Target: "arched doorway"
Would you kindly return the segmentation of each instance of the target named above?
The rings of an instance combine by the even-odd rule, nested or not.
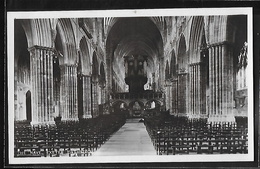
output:
[[[122,113],[126,115],[127,119],[128,118],[130,114],[129,113],[128,107],[126,103],[123,101],[119,101],[115,102],[112,106],[112,112],[116,114],[120,113],[121,115]]]
[[[32,117],[31,106],[31,92],[29,91],[27,91],[26,96],[26,120],[30,122],[32,121]]]
[[[144,105],[141,101],[135,100],[137,101],[134,101],[129,104],[130,114],[131,117],[142,117],[144,112]]]
[[[155,100],[149,100],[145,105],[145,106],[144,110],[145,108],[144,116],[155,116],[156,114],[156,113],[160,112],[160,109],[161,105],[159,101]]]

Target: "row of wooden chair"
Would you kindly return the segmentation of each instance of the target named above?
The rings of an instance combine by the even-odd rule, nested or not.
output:
[[[14,147],[15,157],[48,157],[71,156],[88,156],[90,155],[109,139],[109,137],[123,125],[124,125],[125,121],[124,117],[108,115],[105,115],[101,118],[95,119],[91,119],[76,121],[62,121],[54,125],[36,125],[32,126],[30,125],[15,126]]]
[[[158,125],[158,117],[152,117],[145,120],[146,128],[150,136],[158,155],[167,154],[165,155],[176,154],[184,154],[195,153],[199,154],[203,153],[210,154],[217,153],[221,154],[228,153],[248,153],[247,132],[247,128],[239,127],[232,123],[214,124],[207,124],[205,120],[201,119],[191,121],[187,120],[182,117],[170,117],[166,119],[172,119],[172,121],[161,121]],[[183,125],[180,123],[182,121]]]

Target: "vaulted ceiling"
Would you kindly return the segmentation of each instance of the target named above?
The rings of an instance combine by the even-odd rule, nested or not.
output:
[[[147,56],[148,62],[148,71],[154,72],[155,67],[159,62],[158,56],[161,52],[162,46],[163,44],[161,35],[157,27],[151,19],[139,17],[133,18],[121,18],[117,19],[116,23],[114,24],[109,32],[108,37],[108,42],[107,46],[112,46],[114,53],[112,60],[113,60],[113,64],[114,69],[121,69],[120,72],[124,72],[124,56],[139,55]],[[124,76],[124,73],[121,74]]]

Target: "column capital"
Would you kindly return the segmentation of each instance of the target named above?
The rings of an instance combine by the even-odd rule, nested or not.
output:
[[[219,46],[226,45],[232,46],[234,44],[232,42],[226,41],[221,41],[223,42],[218,42],[210,44],[207,45],[208,48]]]
[[[203,62],[195,62],[197,63],[192,63],[188,65],[190,66],[194,66],[203,64]]]
[[[76,67],[79,65],[73,64],[63,64],[59,65],[61,68],[70,67],[78,68]]]
[[[86,75],[83,74],[81,75],[82,77],[91,78],[91,75]]]
[[[47,47],[35,45],[33,46],[28,48],[29,53],[30,52],[37,49],[43,50],[54,51],[54,49],[50,47]]]
[[[187,75],[187,71],[183,72],[178,72],[178,76],[182,76]]]

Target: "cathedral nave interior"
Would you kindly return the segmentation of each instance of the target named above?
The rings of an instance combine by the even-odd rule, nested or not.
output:
[[[88,156],[101,147],[117,131],[128,121],[132,119],[141,119],[153,145],[155,153],[159,155],[185,153],[205,153],[209,154],[218,153],[247,153],[247,122],[248,112],[247,50],[248,44],[247,15],[222,15],[220,16],[174,16],[140,17],[65,18],[27,19],[15,19],[14,24],[14,111],[15,133],[15,156],[58,156],[67,155],[72,156],[77,151],[81,152],[79,156]]]

